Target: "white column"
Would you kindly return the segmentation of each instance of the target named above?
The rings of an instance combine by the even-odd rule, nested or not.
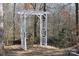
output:
[[[45,43],[46,47],[47,45],[47,15],[46,13],[45,20],[45,24],[46,26],[45,27],[46,35],[45,40],[46,38]]]
[[[44,20],[42,17],[42,16],[41,14],[40,17],[40,45],[44,45],[47,46],[47,14],[43,15],[45,18]]]
[[[47,31],[46,33],[47,28],[46,19],[47,21],[46,16],[46,14],[43,15],[44,18],[42,20],[42,25],[43,23],[42,28],[42,39],[43,43],[42,41],[43,45],[47,45]]]
[[[27,44],[26,37],[27,39],[26,32],[26,15],[24,13],[24,50],[27,50]]]
[[[42,16],[40,14],[40,45],[42,45]]]
[[[27,44],[26,40],[27,36],[26,35],[26,15],[25,14],[21,14],[20,17],[20,27],[21,33],[20,31],[21,43],[21,48],[25,50],[27,50],[27,46],[26,42]]]
[[[21,43],[21,48],[23,48],[23,36],[22,33],[23,35],[23,30],[22,25],[23,27],[22,19],[23,21],[23,15],[20,15],[20,31]]]

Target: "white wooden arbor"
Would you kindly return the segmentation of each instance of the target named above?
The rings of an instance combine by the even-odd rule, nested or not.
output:
[[[26,20],[28,16],[35,15],[40,19],[40,45],[44,45],[47,46],[47,14],[49,14],[49,12],[39,11],[30,11],[26,10],[22,10],[17,13],[20,15],[20,24],[21,34],[20,32],[21,36],[21,48],[24,48],[22,49],[27,50],[27,36],[26,33],[27,35],[26,24]],[[43,18],[44,16],[44,20]]]

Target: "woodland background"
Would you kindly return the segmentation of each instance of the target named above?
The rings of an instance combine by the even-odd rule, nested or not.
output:
[[[78,43],[79,42],[78,35],[78,30],[79,32],[78,27],[79,27],[78,24],[79,20],[78,22],[78,17],[77,17],[79,13],[78,12],[79,7],[76,4],[72,3],[64,3],[66,4],[62,3],[59,4],[55,3],[0,3],[0,23],[4,22],[2,23],[4,23],[4,28],[0,30],[2,31],[0,31],[1,33],[5,32],[4,33],[3,35],[0,35],[1,39],[0,40],[5,40],[6,42],[6,44],[14,44],[10,41],[20,40],[20,18],[18,14],[17,13],[19,10],[24,9],[28,10],[43,11],[49,11],[51,14],[48,15],[48,21],[47,19],[48,23],[47,22],[48,29],[47,27],[48,35],[47,33],[48,37],[48,43],[49,45],[58,47],[63,48],[69,47],[74,45]],[[40,36],[39,31],[40,33],[39,29],[40,29],[39,23],[39,19],[35,16],[29,16],[27,20],[28,28],[27,26],[28,30],[27,28],[28,33],[31,33],[33,38],[33,42],[39,44]]]

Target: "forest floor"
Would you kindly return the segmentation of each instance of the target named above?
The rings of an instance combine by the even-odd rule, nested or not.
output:
[[[20,45],[13,45],[11,46],[5,46],[5,55],[8,56],[63,56],[64,54],[65,49],[60,49],[55,47],[49,46],[46,47],[44,46],[41,47],[40,45],[34,45],[33,48],[30,48],[27,50],[26,51],[20,48]]]

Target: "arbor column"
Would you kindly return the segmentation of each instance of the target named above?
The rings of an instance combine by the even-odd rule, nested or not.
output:
[[[23,41],[24,45],[24,50],[27,50],[27,42],[26,37],[27,39],[26,32],[27,34],[26,29],[26,15],[24,13],[24,43]]]
[[[45,16],[45,33],[46,31],[45,38],[45,44],[47,47],[47,13]]]
[[[40,14],[40,45],[42,45],[42,16]]]
[[[26,35],[26,15],[24,14],[22,15],[20,15],[21,20],[20,18],[21,22],[20,28],[21,30],[21,49],[22,47],[25,51],[27,49],[27,45],[26,42],[27,44],[26,40],[27,36]]]
[[[40,15],[40,45],[44,45],[47,46],[47,14],[44,14],[44,15]],[[46,18],[44,20],[42,17],[43,16]]]
[[[23,48],[23,27],[22,29],[23,25],[23,21],[22,23],[23,17],[23,15],[20,15],[20,31],[21,43],[21,48]]]

